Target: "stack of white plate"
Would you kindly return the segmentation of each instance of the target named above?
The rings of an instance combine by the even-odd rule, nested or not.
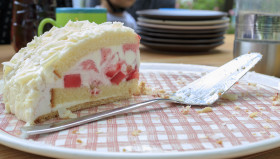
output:
[[[229,24],[229,19],[226,13],[217,11],[197,10],[171,9],[155,9],[151,10],[144,10],[136,12],[139,16],[137,22],[138,26],[137,31],[141,38],[141,43],[146,46],[154,49],[170,51],[185,51],[190,52],[207,51],[216,47],[223,44],[224,36],[226,30]]]

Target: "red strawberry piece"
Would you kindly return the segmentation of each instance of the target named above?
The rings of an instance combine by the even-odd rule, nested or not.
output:
[[[133,70],[131,65],[128,65],[126,69],[127,74],[131,74],[129,73],[133,71]]]
[[[96,89],[95,94],[99,94],[101,91],[102,90],[97,90]]]
[[[112,53],[112,50],[109,48],[101,48],[101,65],[106,61],[108,60],[108,56]]]
[[[138,44],[123,44],[123,52],[125,52],[129,50],[131,50],[136,53],[138,48]]]
[[[134,79],[139,79],[139,74],[138,70],[134,70],[130,73],[129,73],[127,78],[125,79],[128,81]]]
[[[118,64],[114,65],[114,67],[110,67],[106,73],[105,73],[107,77],[113,78],[111,77],[114,77],[119,71],[120,73],[123,63],[116,63]]]
[[[113,84],[117,84],[118,85],[126,76],[124,73],[120,72],[116,74],[111,80],[111,81]]]
[[[81,64],[83,68],[83,70],[94,70],[95,72],[99,72],[94,61],[92,60],[86,60],[81,63]]]
[[[98,89],[96,88],[92,90],[89,92],[93,95],[98,95],[101,91]]]
[[[80,87],[81,85],[81,78],[80,74],[68,74],[70,75],[65,75],[64,78],[64,87],[67,88]]]
[[[138,39],[141,40],[141,36],[137,34]]]

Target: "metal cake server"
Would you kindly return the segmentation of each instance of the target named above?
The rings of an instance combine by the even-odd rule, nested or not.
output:
[[[173,102],[182,104],[195,105],[211,105],[236,82],[250,70],[255,64],[261,60],[262,55],[258,53],[250,53],[238,57],[209,73],[197,80],[193,82],[182,88],[175,93],[168,99],[155,99],[136,104],[131,105],[110,110],[102,112],[73,119],[70,119],[55,123],[38,125],[29,126],[25,126],[21,128],[22,133],[26,135],[31,135],[47,133],[53,132],[77,126],[98,120],[130,111],[153,103],[164,102]]]

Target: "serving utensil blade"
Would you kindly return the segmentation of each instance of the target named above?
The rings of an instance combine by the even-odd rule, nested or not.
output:
[[[222,95],[238,81],[242,77],[261,60],[262,56],[260,53],[250,53],[238,57],[220,67],[197,80],[191,83],[177,91],[171,98],[181,103],[192,105],[210,105],[214,103]]]

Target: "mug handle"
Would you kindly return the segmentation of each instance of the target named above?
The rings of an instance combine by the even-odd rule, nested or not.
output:
[[[52,24],[54,26],[58,27],[58,26],[55,20],[51,18],[46,18],[42,20],[39,25],[38,30],[38,36],[42,35],[43,33],[44,26],[48,23]]]

